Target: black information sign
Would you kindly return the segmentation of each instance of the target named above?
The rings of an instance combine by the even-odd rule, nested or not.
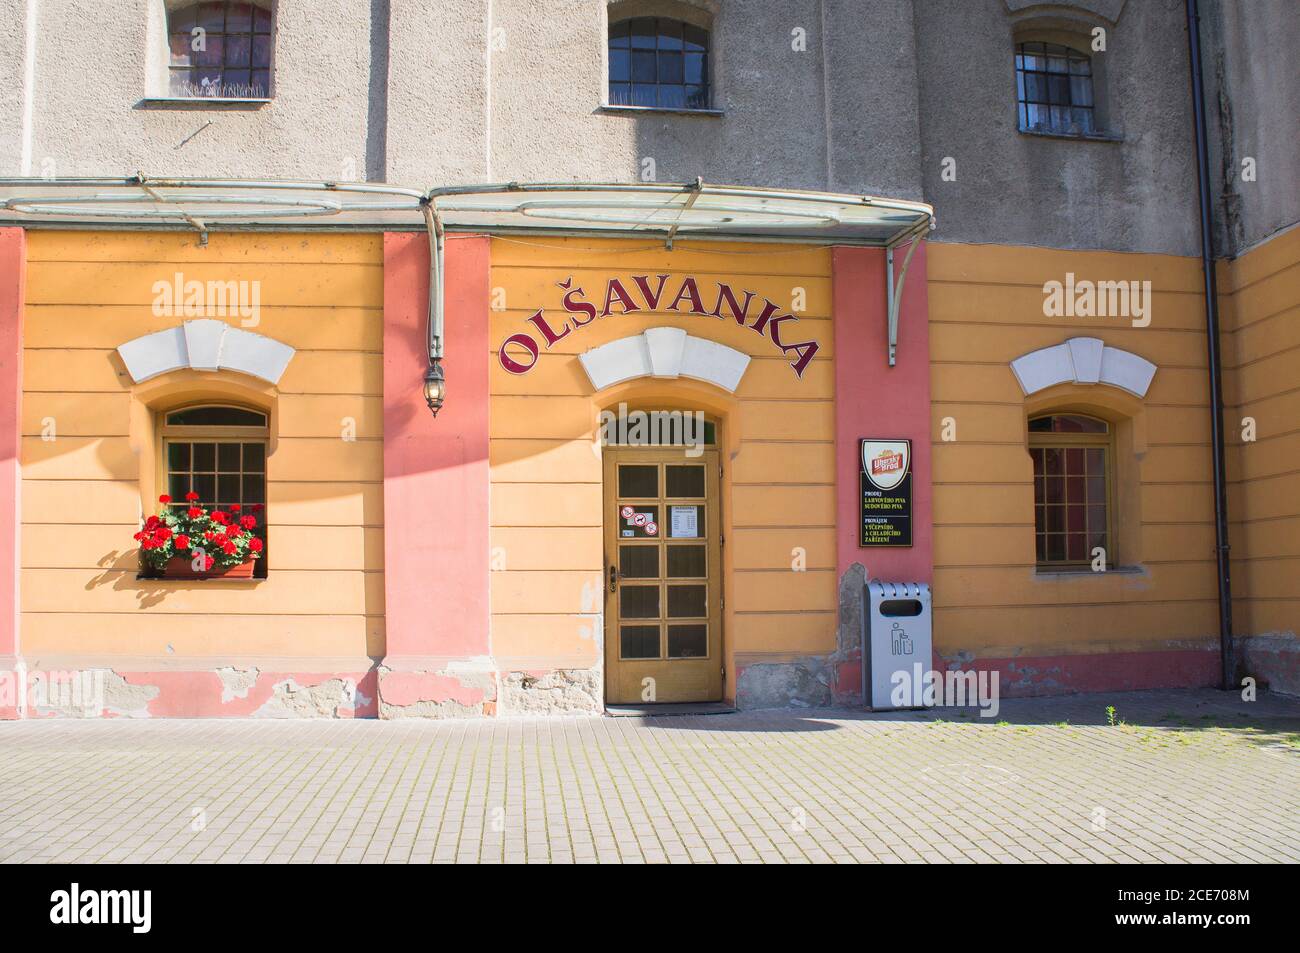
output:
[[[910,439],[864,439],[860,439],[860,487],[862,500],[860,546],[910,547],[912,543],[912,456]]]

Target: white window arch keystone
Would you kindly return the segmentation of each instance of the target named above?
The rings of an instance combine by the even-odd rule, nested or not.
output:
[[[643,333],[611,341],[579,355],[579,359],[592,385],[597,391],[622,382],[642,377],[673,379],[683,377],[710,383],[733,394],[751,360],[748,355],[720,343],[692,336],[682,329],[669,327],[648,328]]]
[[[295,348],[271,338],[235,327],[214,318],[185,321],[182,325],[139,337],[120,345],[117,350],[134,382],[139,383],[168,372],[185,368],[208,371],[233,370],[277,385],[295,352]]]
[[[1030,352],[1012,361],[1010,366],[1026,397],[1061,383],[1104,384],[1119,388],[1141,398],[1145,397],[1157,369],[1155,364],[1131,352],[1107,346],[1101,339],[1078,337],[1054,346]]]

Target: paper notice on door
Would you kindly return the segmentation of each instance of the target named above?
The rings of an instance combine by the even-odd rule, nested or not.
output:
[[[670,506],[670,534],[672,538],[681,539],[698,538],[698,517],[699,507],[691,505],[692,506]]]

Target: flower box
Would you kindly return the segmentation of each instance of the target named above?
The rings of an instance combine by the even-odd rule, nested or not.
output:
[[[216,506],[210,510],[198,504],[198,493],[188,492],[185,503],[173,506],[172,497],[165,494],[159,497],[162,512],[148,517],[134,538],[140,545],[140,557],[147,576],[175,579],[253,579],[255,562],[264,555],[262,506],[254,503],[245,514],[240,504],[231,504],[224,510]],[[205,568],[197,570],[193,568],[196,561]]]
[[[238,564],[224,568],[216,565],[206,570],[196,571],[193,567],[193,560],[185,557],[171,557],[162,569],[162,577],[166,579],[193,579],[197,580],[214,578],[237,579],[253,579],[256,560],[250,559]]]

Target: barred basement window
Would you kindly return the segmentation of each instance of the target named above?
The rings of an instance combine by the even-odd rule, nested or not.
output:
[[[688,110],[704,110],[710,108],[709,75],[709,32],[701,27],[668,18],[642,17],[612,23],[609,28],[609,103],[613,105]]]
[[[1017,44],[1015,56],[1020,130],[1030,132],[1048,132],[1069,135],[1095,134],[1092,63],[1089,56],[1064,45],[1047,42],[1030,41]]]
[[[268,426],[266,413],[241,407],[220,405],[199,405],[168,412],[162,428],[163,460],[166,471],[165,485],[175,507],[189,507],[186,496],[191,492],[199,495],[192,503],[207,509],[226,508],[235,503],[245,510],[264,507],[266,500],[266,466]]]
[[[1033,461],[1035,514],[1036,559],[1041,569],[1088,565],[1094,559],[1093,550],[1099,546],[1106,551],[1105,562],[1108,567],[1114,565],[1115,555],[1111,550],[1110,504],[1113,451],[1111,428],[1106,421],[1078,414],[1057,414],[1032,418],[1029,422],[1029,451]]]
[[[231,0],[211,0],[167,10],[167,28],[170,52],[169,93],[173,96],[187,98],[265,99],[270,97],[270,70],[272,39],[272,16],[270,10],[254,3]]]

